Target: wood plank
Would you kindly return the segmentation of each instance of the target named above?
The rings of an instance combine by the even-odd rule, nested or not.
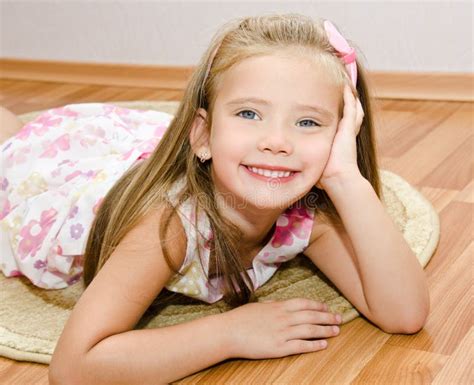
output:
[[[385,345],[364,368],[355,380],[351,382],[351,385],[360,385],[411,384],[430,384],[433,378],[441,369],[448,359],[448,356],[429,352]]]
[[[431,131],[433,127],[438,126],[444,121],[454,114],[461,106],[450,103],[440,102],[434,102],[421,106],[415,111],[406,112],[396,111],[390,111],[384,112],[383,117],[379,118],[379,123],[377,133],[381,135],[381,141],[379,145],[379,151],[386,156],[395,158],[403,155],[417,143],[425,138]]]
[[[27,384],[44,385],[48,385],[48,365],[46,365],[35,363],[9,360],[3,357],[0,357],[0,384],[11,385],[23,385]],[[6,367],[6,371],[2,369]],[[11,363],[11,365],[7,364]]]
[[[420,181],[440,166],[451,153],[471,136],[472,132],[472,127],[470,123],[471,109],[465,104],[461,104],[458,110],[445,120],[439,123],[433,121],[430,122],[432,129],[420,140],[413,144],[413,146],[401,156],[396,158],[394,156],[391,161],[385,162],[385,166],[391,171],[401,175],[412,185],[419,185]]]
[[[474,181],[472,181],[472,174],[471,177],[471,182],[461,191],[454,197],[454,200],[457,201],[463,202],[474,203]]]
[[[453,190],[437,188],[427,187],[422,187],[417,190],[432,204],[432,205],[436,212],[439,213],[459,194],[459,190]]]
[[[472,258],[472,242],[454,262],[448,263],[449,259],[445,257],[438,265],[439,269],[428,276],[431,301],[430,315],[424,329],[415,335],[393,335],[387,340],[388,345],[441,354],[448,356],[452,354],[468,332],[472,325],[472,317],[465,317],[472,312],[472,299],[470,295],[472,278],[470,269],[466,269],[466,265],[470,265]]]
[[[471,327],[470,331],[461,342],[452,355],[449,357],[441,371],[437,374],[432,383],[432,385],[443,385],[451,383],[458,385],[470,385],[474,382],[472,372],[472,363],[474,340],[474,328]],[[471,298],[472,296],[472,286],[471,288]]]
[[[424,186],[428,186],[442,188],[462,190],[465,187],[471,182],[473,173],[473,165],[474,161],[473,154],[474,142],[472,134],[466,141],[462,143],[448,155],[443,163],[419,182]]]
[[[444,72],[430,73],[412,72],[374,71],[370,73],[370,79],[374,89],[373,94],[378,98],[427,100],[471,101],[473,101],[474,77],[473,73],[450,73]]]

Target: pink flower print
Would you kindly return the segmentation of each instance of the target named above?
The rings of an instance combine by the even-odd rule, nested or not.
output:
[[[124,116],[129,115],[131,111],[129,109],[125,108],[124,108],[110,104],[104,104],[103,107],[103,111],[104,111],[106,115],[108,115],[112,113],[115,113],[120,116]]]
[[[70,211],[68,217],[69,219],[74,218],[76,214],[77,214],[79,209],[77,205],[75,205]]]
[[[45,112],[37,117],[35,120],[27,124],[19,131],[15,137],[22,140],[26,139],[33,133],[38,136],[42,136],[46,132],[52,127],[58,125],[63,119],[59,117],[55,117],[49,113]]]
[[[79,170],[77,170],[72,173],[66,176],[65,177],[65,181],[67,182],[73,179],[77,176],[82,174],[83,173]]]
[[[71,180],[80,175],[86,176],[88,180],[89,179],[93,178],[96,174],[96,172],[92,170],[90,170],[87,172],[86,173],[79,170],[77,170],[70,174],[65,177],[65,181],[67,182]]]
[[[122,155],[122,160],[127,160],[131,155],[134,151],[134,149],[132,149]],[[143,156],[141,156],[137,159],[139,159]]]
[[[9,200],[7,199],[5,199],[3,206],[1,209],[0,214],[0,220],[4,218],[8,215],[11,210],[11,205]]]
[[[80,114],[67,106],[61,106],[63,107],[53,108],[51,111],[52,114],[66,117],[76,117]]]
[[[209,250],[210,250],[212,245],[213,245],[213,239],[214,239],[212,231],[209,231],[208,236],[204,243],[204,247]]]
[[[282,245],[293,245],[293,235],[301,239],[305,239],[312,227],[312,222],[310,216],[305,208],[295,208],[290,213],[281,215],[278,219],[274,237],[272,241],[272,247],[279,247]]]
[[[280,263],[280,264],[286,260],[286,256],[284,255],[280,255],[275,258],[275,262]]]
[[[97,142],[97,140],[93,138],[90,138],[84,137],[80,139],[79,144],[80,142],[81,147],[85,148],[89,148],[91,146],[95,145]]]
[[[54,169],[51,173],[51,176],[55,178],[56,177],[60,176],[62,169],[58,167],[59,168]]]
[[[262,255],[262,259],[265,261],[268,261],[272,254],[273,253],[268,252],[264,252]]]
[[[138,146],[138,150],[142,153],[149,153],[153,152],[159,140],[154,138],[150,140],[141,144],[142,145]]]
[[[155,129],[153,136],[160,139],[164,134],[166,132],[167,126],[165,125],[158,125]]]
[[[104,198],[103,197],[99,199],[93,207],[93,213],[96,215],[100,206],[101,206],[102,202]]]
[[[33,265],[35,269],[41,270],[45,268],[46,266],[46,262],[42,260],[39,260],[35,261],[34,265]]]
[[[39,156],[42,158],[55,158],[59,150],[65,151],[70,149],[69,134],[66,133],[61,136],[50,144],[48,144],[46,150]]]
[[[193,206],[189,214],[189,219],[193,225],[195,224],[196,220],[196,208],[197,207]],[[202,215],[202,211],[201,209],[201,213]]]
[[[139,159],[146,159],[150,157],[152,153],[153,152],[145,152],[141,154],[138,158]]]
[[[30,148],[23,148],[20,150],[15,151],[8,156],[6,160],[6,164],[7,168],[9,168],[15,165],[21,164],[25,162],[26,162],[27,159],[29,154],[30,154],[31,150]]]
[[[8,181],[8,179],[4,177],[0,177],[0,190],[2,191],[6,191],[7,188],[9,184]]]
[[[294,221],[294,217],[289,217],[283,214],[278,218],[273,238],[271,242],[273,248],[277,248],[283,245],[288,245],[288,246],[293,244],[293,237],[290,230]]]
[[[71,286],[72,285],[79,281],[82,275],[82,270],[81,272],[67,279],[67,285]]]
[[[51,209],[42,211],[40,221],[32,220],[20,230],[19,235],[24,238],[19,243],[18,251],[21,259],[24,260],[29,253],[33,258],[41,245],[41,243],[55,221],[57,215],[57,211],[51,208]]]
[[[296,235],[299,239],[305,239],[312,230],[313,221],[311,216],[309,212],[306,208],[303,207],[299,208],[294,208],[292,211],[291,217],[295,217],[295,221],[293,222],[292,233]]]
[[[70,230],[71,238],[78,239],[80,238],[84,230],[83,226],[79,223],[76,224],[70,227]]]
[[[61,165],[66,164],[70,162],[70,161],[69,159],[65,159],[59,163],[58,162],[58,166],[63,166]]]
[[[9,276],[10,277],[19,277],[23,275],[20,271],[16,270],[12,270]]]

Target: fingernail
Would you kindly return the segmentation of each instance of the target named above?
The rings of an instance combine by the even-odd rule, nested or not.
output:
[[[341,322],[342,320],[342,319],[341,315],[338,314],[337,316],[336,314],[336,318],[337,322]]]

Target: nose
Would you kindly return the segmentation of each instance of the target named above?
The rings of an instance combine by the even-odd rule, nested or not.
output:
[[[281,153],[289,155],[293,152],[293,146],[289,139],[285,128],[280,126],[278,129],[272,129],[265,132],[264,136],[259,139],[258,145],[258,149],[263,152],[269,151],[275,154]]]

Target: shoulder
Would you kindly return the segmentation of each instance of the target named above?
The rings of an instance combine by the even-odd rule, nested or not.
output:
[[[151,210],[144,216],[142,220],[133,231],[135,231],[135,236],[131,235],[131,240],[141,245],[144,243],[150,246],[165,246],[176,268],[179,269],[185,257],[187,245],[187,234],[178,213],[169,202],[162,202],[158,207]]]
[[[330,221],[322,212],[315,210],[311,233],[308,245],[310,245],[318,239],[326,232],[334,228],[333,224]]]

